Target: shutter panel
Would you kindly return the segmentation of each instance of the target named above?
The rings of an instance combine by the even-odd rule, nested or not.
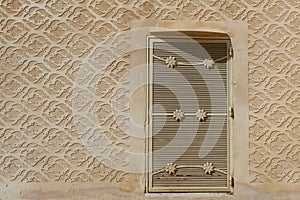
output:
[[[193,40],[186,38],[168,38],[160,39],[151,36],[148,40],[148,79],[149,83],[148,90],[148,122],[149,126],[148,135],[149,170],[148,177],[149,192],[164,192],[229,191],[229,148],[228,97],[228,89],[229,55],[230,41],[225,39],[205,39],[197,38]]]

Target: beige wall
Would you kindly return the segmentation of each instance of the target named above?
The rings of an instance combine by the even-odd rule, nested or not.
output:
[[[129,108],[128,101],[128,57],[124,56],[115,59],[115,56],[126,50],[126,40],[116,34],[132,27],[131,22],[135,20],[151,19],[155,21],[168,20],[194,20],[223,22],[234,20],[242,21],[248,24],[249,138],[249,154],[242,166],[248,166],[246,177],[249,183],[238,185],[236,199],[254,198],[261,199],[300,199],[300,61],[299,57],[300,47],[300,0],[248,0],[154,1],[123,0],[118,1],[70,0],[51,1],[45,0],[9,0],[1,2],[0,17],[1,92],[0,111],[0,199],[142,199],[147,197],[155,199],[183,199],[205,197],[233,198],[228,195],[179,194],[175,195],[144,195],[144,175],[125,172],[117,167],[111,168],[101,164],[110,161],[115,165],[131,165],[124,154],[104,145],[107,139],[120,149],[134,149],[135,146],[126,134]],[[95,115],[95,120],[81,111],[91,109]],[[95,157],[99,151],[106,152],[107,157]],[[97,52],[102,44],[108,48]],[[92,85],[93,89],[76,87]],[[106,63],[113,57],[113,63]],[[117,111],[119,117],[113,120]],[[98,129],[96,125],[100,125],[102,129]]]

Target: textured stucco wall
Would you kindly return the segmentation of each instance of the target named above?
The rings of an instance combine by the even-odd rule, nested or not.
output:
[[[0,130],[0,199],[110,199],[177,198],[173,196],[164,197],[157,195],[144,196],[143,176],[108,167],[101,163],[111,161],[112,165],[129,164],[126,159],[116,160],[122,153],[106,148],[103,141],[108,140],[122,149],[131,148],[131,143],[124,132],[128,119],[125,114],[129,111],[128,98],[128,57],[124,56],[114,60],[106,69],[98,69],[101,73],[90,66],[83,64],[87,61],[96,65],[104,65],[120,51],[126,49],[126,40],[116,33],[130,29],[132,20],[182,20],[221,21],[240,20],[248,23],[249,95],[249,174],[249,184],[244,186],[245,195],[262,198],[295,199],[299,198],[300,188],[300,93],[300,4],[299,0],[203,0],[199,1],[141,0],[99,1],[88,0],[2,0],[0,4],[0,65],[1,69]],[[91,139],[82,138],[82,133],[89,133],[88,127],[97,122],[104,130],[93,129],[92,135],[87,134]],[[93,109],[97,119],[92,120],[80,113],[84,109]],[[94,149],[107,151],[107,158],[95,158]],[[96,90],[82,90],[79,86],[91,85],[91,81]],[[104,51],[93,53],[99,45],[110,48]],[[119,117],[113,121],[113,116],[117,111]],[[178,199],[193,197],[176,195]],[[99,138],[105,134],[105,139]],[[95,101],[88,101],[90,97]]]

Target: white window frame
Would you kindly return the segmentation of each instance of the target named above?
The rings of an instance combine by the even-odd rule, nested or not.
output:
[[[229,115],[229,110],[227,116],[227,181],[227,187],[179,187],[163,188],[165,187],[153,188],[152,185],[152,150],[150,150],[152,143],[152,126],[148,126],[151,124],[151,116],[153,114],[148,112],[152,110],[152,105],[153,93],[151,84],[153,80],[153,42],[167,42],[163,38],[169,39],[167,34],[162,38],[151,36],[147,36],[147,61],[148,65],[147,70],[147,83],[147,123],[148,127],[147,132],[147,153],[148,157],[147,172],[147,192],[170,192],[174,191],[187,192],[230,192],[232,189],[230,181],[231,179],[232,170],[230,166],[230,162],[231,154],[230,156],[231,134],[232,136],[231,128],[233,120]],[[231,54],[232,53],[228,52],[229,56],[227,60],[227,104],[226,102],[228,108],[232,107],[231,98],[232,100],[231,86],[230,82],[232,73],[232,59]],[[203,42],[211,43],[218,42],[226,42],[230,49],[231,47],[230,37],[220,37],[198,36],[200,37],[193,36],[192,39],[199,39]],[[182,37],[189,38],[189,36],[182,34]]]

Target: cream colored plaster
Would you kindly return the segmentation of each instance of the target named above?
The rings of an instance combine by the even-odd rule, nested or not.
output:
[[[0,200],[31,199],[204,199],[212,198],[221,199],[299,199],[300,165],[300,73],[299,61],[300,41],[300,7],[299,0],[205,0],[201,1],[135,0],[107,1],[80,0],[62,0],[58,1],[38,0],[9,0],[0,2],[0,85]],[[105,147],[102,140],[111,142],[121,149],[141,153],[146,152],[143,138],[144,130],[136,127],[140,131],[134,132],[122,127],[128,123],[130,107],[137,123],[143,127],[144,115],[138,110],[145,110],[142,99],[146,91],[143,87],[136,91],[129,103],[130,78],[140,82],[143,76],[130,77],[129,64],[132,60],[128,56],[114,57],[126,51],[129,44],[134,44],[118,35],[121,31],[129,30],[137,26],[134,21],[145,21],[144,19],[152,20],[142,26],[154,27],[158,26],[173,29],[179,28],[222,31],[244,43],[234,43],[237,62],[248,62],[235,71],[238,80],[242,80],[241,84],[248,82],[248,90],[237,81],[235,101],[248,103],[250,107],[243,103],[234,106],[239,112],[234,115],[244,123],[235,124],[236,137],[233,137],[233,166],[236,183],[233,196],[222,194],[144,194],[145,178],[143,173],[134,173],[110,167],[107,162],[122,162],[126,168],[142,169],[145,165],[144,158],[139,156],[136,163],[126,161],[112,146]],[[87,116],[80,113],[74,114],[75,109],[92,110],[95,117]],[[93,123],[102,126],[103,132],[98,130],[88,131]],[[95,150],[104,150],[108,152],[95,158]],[[115,109],[124,111],[115,119]],[[134,101],[141,102],[137,107],[132,108]],[[238,34],[248,29],[248,34]],[[89,142],[83,145],[83,140]],[[177,20],[172,22],[163,20]]]

